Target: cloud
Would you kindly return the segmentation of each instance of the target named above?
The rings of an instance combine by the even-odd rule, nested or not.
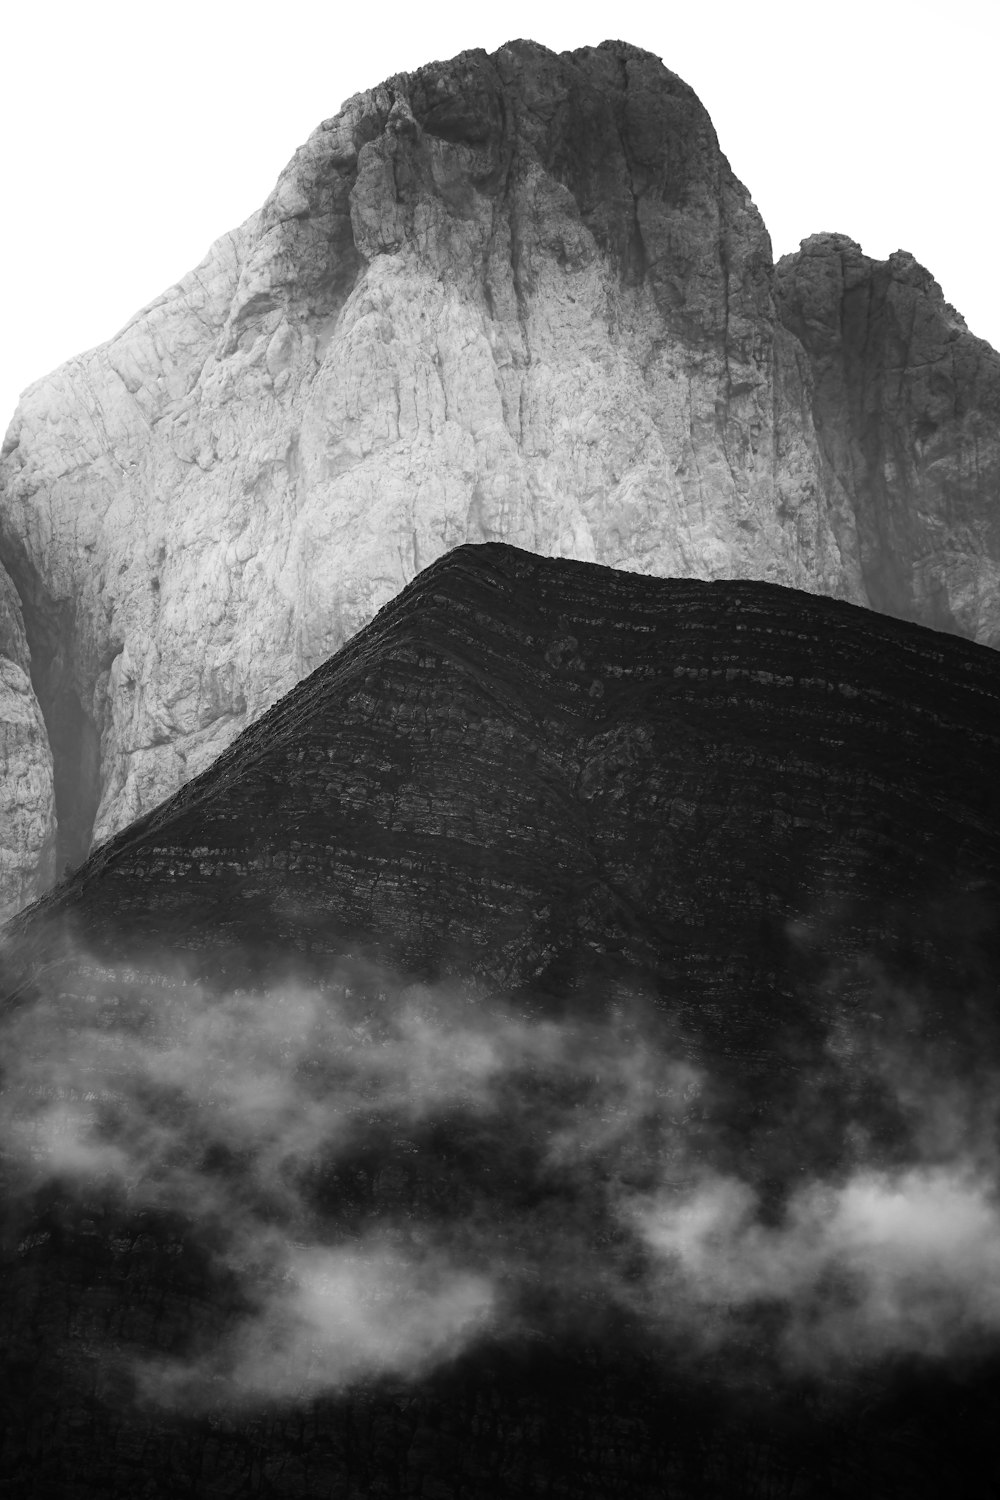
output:
[[[731,1178],[709,1177],[688,1194],[654,1197],[631,1204],[630,1210],[656,1265],[651,1298],[695,1333],[703,1326],[719,1341],[719,1312],[731,1315],[770,1305],[784,1314],[777,1349],[787,1367],[814,1371],[901,1355],[939,1358],[958,1353],[1000,1331],[1000,1210],[989,1186],[957,1166],[887,1172],[860,1169],[839,1185],[810,1183],[791,1196],[777,1225],[764,1222],[758,1196],[746,1184]]]
[[[295,1400],[385,1374],[412,1379],[490,1334],[517,1337],[537,1318],[584,1319],[595,1306],[619,1311],[669,1353],[751,1346],[773,1372],[822,1374],[902,1356],[949,1360],[1000,1339],[1000,1211],[996,1198],[996,1093],[989,1070],[948,1074],[907,1024],[890,1033],[839,1020],[783,1118],[770,1118],[735,1151],[724,1084],[690,1061],[682,1039],[655,1006],[618,1002],[585,1016],[546,1017],[452,988],[405,985],[381,971],[345,966],[318,986],[289,981],[257,993],[194,984],[179,967],[106,969],[81,955],[37,999],[6,1016],[0,1120],[27,1217],[34,1192],[55,1181],[64,1193],[116,1203],[123,1213],[178,1217],[212,1273],[237,1289],[230,1312],[183,1358],[137,1350],[131,1364],[144,1397],[170,1406]],[[811,1174],[797,1147],[801,1122],[818,1094],[871,1102],[893,1126],[881,1144],[861,1106],[843,1125],[839,1165]]]
[[[404,985],[377,971],[345,970],[317,988],[290,981],[262,992],[222,991],[190,981],[180,968],[105,970],[83,955],[39,1000],[7,1017],[0,1124],[18,1169],[23,1200],[48,1181],[92,1199],[99,1192],[129,1211],[180,1216],[216,1272],[236,1281],[246,1308],[212,1348],[173,1363],[143,1357],[137,1367],[142,1391],[163,1403],[285,1399],[384,1373],[413,1374],[458,1353],[504,1315],[510,1327],[509,1290],[519,1275],[534,1280],[558,1238],[566,1257],[564,1286],[580,1279],[590,1209],[603,1191],[572,1175],[600,1157],[617,1172],[636,1155],[636,1140],[694,1073],[652,1051],[635,1017],[573,1022],[533,1017],[450,990]],[[365,1188],[350,1214],[324,1186],[340,1166],[362,1162]],[[466,1165],[439,1162],[436,1191],[426,1190],[436,1128],[450,1131],[448,1150],[467,1152]],[[577,1210],[562,1197],[557,1215],[545,1195],[576,1180]],[[513,1174],[490,1166],[506,1154],[515,1163]]]
[[[200,1360],[142,1361],[137,1370],[141,1395],[165,1405],[193,1406],[220,1400],[242,1403],[306,1399],[319,1393],[344,1387],[373,1374],[413,1377],[454,1354],[492,1326],[496,1293],[487,1277],[456,1268],[443,1254],[404,1255],[373,1237],[352,1248],[283,1244],[276,1260],[281,1275],[260,1300],[257,1311]]]

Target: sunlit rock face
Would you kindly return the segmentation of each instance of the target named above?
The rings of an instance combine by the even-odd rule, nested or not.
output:
[[[55,877],[55,802],[51,756],[46,728],[31,682],[29,648],[25,637],[20,601],[8,575],[0,565],[0,795],[0,921],[44,892]]]
[[[830,375],[802,327],[834,316],[832,302],[800,316],[790,271],[777,307],[769,238],[747,191],[734,177],[693,91],[651,56],[619,42],[559,55],[524,41],[434,64],[354,97],[298,150],[261,212],[214,245],[203,263],[100,348],[72,361],[25,393],[4,448],[0,550],[24,604],[35,686],[49,728],[59,799],[60,870],[204,769],[236,733],[353,634],[420,569],[458,543],[490,540],[664,576],[760,578],[845,598],[991,639],[995,544],[985,517],[990,480],[967,465],[991,353],[959,330],[953,348],[981,350],[954,367],[955,415],[935,405],[933,439],[915,406],[881,402],[908,455],[888,489],[880,450],[855,463],[855,408],[867,410],[867,377],[852,355]],[[962,490],[928,480],[913,518],[913,486],[946,449]],[[938,303],[915,269],[907,295],[916,309]]]
[[[8,931],[2,1028],[6,1262],[0,1280],[1,1345],[11,1370],[4,1458],[12,1494],[431,1495],[446,1500],[556,1495],[753,1495],[917,1496],[988,1493],[995,1474],[996,1351],[1000,1345],[1000,1219],[995,1198],[1000,937],[1000,656],[975,644],[838,601],[755,581],[661,580],[492,544],[461,548],[434,564],[171,800],[116,836]]]

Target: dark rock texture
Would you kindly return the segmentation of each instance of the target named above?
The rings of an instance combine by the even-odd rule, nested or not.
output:
[[[2,1340],[11,1373],[1,1460],[11,1496],[494,1496],[922,1496],[995,1494],[996,1286],[995,1147],[1000,867],[1000,657],[963,640],[771,584],[652,579],[493,545],[460,548],[429,568],[354,639],[241,736],[208,771],[105,846],[10,929],[4,1114],[10,1133]],[[381,1352],[339,1374],[355,1325],[325,1345],[308,1301],[310,1258],[349,1249],[336,1274],[376,1322]],[[288,975],[344,1028],[296,1053]],[[418,1262],[435,1323],[407,1365],[411,1304],[398,1289]],[[140,1373],[152,1359],[183,1362],[182,1399],[153,1394]],[[842,1256],[793,1290],[833,1224]],[[469,1102],[488,1071],[480,1049],[501,1053],[495,1096]],[[142,1050],[175,1006],[183,1022],[165,1050]],[[361,1067],[372,1025],[403,1041]],[[268,1114],[291,1048],[295,1097]],[[914,1250],[931,1234],[929,1298],[907,1302],[927,1267]],[[233,1080],[254,1027],[265,1037],[239,1090]],[[471,1310],[490,1277],[498,1301],[480,1329]],[[944,1270],[929,1222],[961,1238]],[[712,1193],[738,1180],[732,1211],[712,1219]],[[261,1168],[279,1134],[286,1152],[276,1176]],[[734,1260],[718,1264],[713,1244],[734,1234]],[[873,1230],[857,1202],[890,1207]],[[36,1122],[26,1151],[17,1111]],[[759,1217],[739,1230],[749,1193]]]
[[[538,955],[550,947],[557,989],[600,961],[655,982],[689,957],[691,926],[712,931],[709,993],[726,993],[718,953],[729,952],[746,991],[745,958],[758,950],[761,920],[782,924],[849,900],[857,904],[854,941],[878,949],[885,900],[904,910],[943,881],[975,880],[979,860],[991,860],[997,788],[979,771],[1000,746],[996,658],[954,639],[909,629],[846,605],[763,584],[658,580],[586,566],[559,566],[495,545],[456,551],[428,570],[353,641],[259,720],[202,776],[106,845],[35,914],[56,912],[96,932],[160,937],[166,909],[184,947],[224,941],[253,946],[259,920],[271,947],[275,905],[289,905],[286,939],[296,952],[326,961],[348,938],[369,954],[430,977],[469,966],[508,991],[539,980]],[[670,981],[706,1000],[705,978],[694,967]],[[777,836],[783,859],[761,874],[759,852]],[[504,899],[496,894],[499,869],[515,881]],[[567,939],[575,914],[585,917],[586,935]],[[760,992],[774,996],[776,976],[768,967]]]

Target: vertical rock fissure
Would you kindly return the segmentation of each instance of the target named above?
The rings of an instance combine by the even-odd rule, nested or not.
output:
[[[616,103],[616,125],[623,158],[628,176],[628,186],[632,204],[630,233],[623,270],[626,286],[631,282],[637,287],[643,286],[649,267],[649,257],[642,230],[639,212],[639,194],[636,190],[635,160],[628,136],[628,124],[626,107],[629,85],[628,63],[626,57],[622,56],[618,58],[621,83],[621,97]]]
[[[48,599],[20,547],[0,547],[0,560],[6,568],[20,599],[28,647],[31,683],[42,714],[52,756],[56,825],[56,880],[81,863],[88,855],[101,793],[99,730],[82,702],[74,666],[75,603]]]

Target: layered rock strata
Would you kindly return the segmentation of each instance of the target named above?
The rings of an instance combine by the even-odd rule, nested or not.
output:
[[[994,1222],[969,1187],[990,1162],[1000,949],[999,656],[963,640],[772,584],[653,579],[495,545],[461,548],[428,569],[345,647],[246,731],[209,770],[93,854],[71,880],[15,922],[6,957],[7,1266],[3,1278],[3,1348],[13,1371],[3,1455],[10,1495],[161,1494],[433,1494],[441,1500],[556,1494],[789,1494],[924,1496],[987,1492],[996,1478],[989,1314],[995,1247],[954,1262],[987,1279],[982,1328],[950,1283],[907,1312],[927,1225],[934,1276],[939,1236]],[[704,1343],[663,1321],[672,1283],[652,1281],[631,1205],[656,1188],[668,1204],[733,1176],[768,1209],[752,1233],[767,1237],[814,1179],[826,1195],[796,1246],[807,1260],[839,1193],[895,1183],[869,1247],[875,1269],[848,1260],[846,1307],[858,1276],[875,1276],[843,1355],[822,1311],[841,1283],[820,1277],[801,1310],[809,1351],[827,1350],[833,1369],[771,1365],[798,1259],[741,1305],[735,1261],[704,1313]],[[418,1331],[404,1297],[409,1256],[439,1332]],[[481,1329],[472,1314],[486,1269],[501,1283]],[[922,1221],[905,1198],[912,1179],[939,1193]],[[903,1223],[900,1279],[886,1279],[885,1249]],[[453,1349],[439,1329],[471,1306]],[[941,1200],[936,1174],[949,1170],[956,1198]],[[342,1354],[362,1338],[360,1374]]]
[[[695,94],[653,57],[621,42],[559,55],[524,41],[434,64],[354,97],[297,152],[261,211],[213,246],[205,261],[110,340],[26,391],[4,447],[0,550],[23,602],[35,683],[56,763],[61,869],[202,770],[235,734],[339,646],[422,568],[458,542],[495,540],[660,575],[761,578],[862,602],[993,641],[996,550],[988,514],[995,474],[984,455],[998,360],[946,317],[915,269],[902,302],[935,333],[879,344],[876,399],[858,352],[830,355],[843,260],[837,247],[784,269],[776,305],[769,239],[747,191],[734,177]],[[955,393],[894,403],[910,359],[924,371],[913,379]],[[877,399],[879,437],[862,415]],[[945,362],[928,366],[928,338]]]
[[[97,850],[79,872],[27,914],[27,932],[58,916],[91,944],[157,941],[167,917],[181,949],[230,945],[236,954],[281,948],[326,967],[348,944],[353,952],[433,980],[470,969],[506,992],[588,985],[597,965],[618,966],[640,986],[670,984],[674,1004],[689,992],[729,1035],[740,1016],[706,1001],[747,995],[745,965],[792,920],[850,908],[851,944],[871,952],[938,888],[973,889],[994,867],[998,796],[986,767],[1000,748],[999,656],[953,637],[885,619],[857,607],[758,582],[666,580],[540,558],[499,544],[459,548],[429,568],[338,653],[253,724],[205,773]],[[747,1025],[795,988],[779,964],[762,972]],[[948,987],[947,971],[925,968],[925,982]]]

